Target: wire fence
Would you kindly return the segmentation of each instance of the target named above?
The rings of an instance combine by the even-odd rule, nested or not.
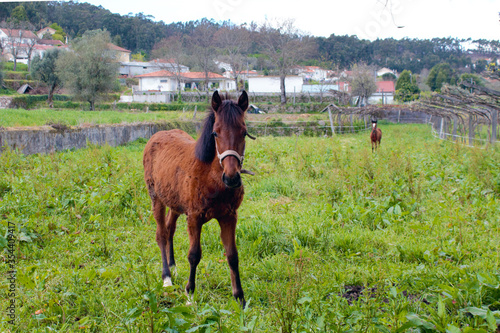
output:
[[[258,121],[251,121],[246,123],[249,131],[256,134],[265,136],[269,135],[278,136],[296,135],[317,136],[331,136],[335,134],[352,134],[371,130],[371,126],[359,125],[328,125],[324,122],[320,123],[307,122],[301,121],[281,123],[277,124],[272,122]]]
[[[457,142],[466,146],[470,147],[474,147],[483,148],[486,146],[493,144],[499,144],[500,142],[499,140],[491,140],[491,133],[483,131],[480,126],[479,129],[475,129],[473,135],[468,135],[469,133],[465,131],[464,135],[450,133],[442,128],[441,125],[437,125],[433,122],[427,122],[431,127],[431,133],[435,138],[448,141]]]
[[[310,136],[331,136],[337,134],[352,134],[370,131],[372,126],[366,121],[357,120],[355,125],[339,125],[338,122],[332,125],[325,121],[288,121],[284,122],[268,121],[251,121],[247,122],[248,130],[256,135],[268,136],[266,135],[279,136],[301,135]],[[459,143],[469,147],[483,147],[492,144],[499,144],[500,140],[491,140],[491,135],[489,127],[482,124],[475,124],[472,135],[469,135],[469,129],[461,127],[458,131],[461,133],[450,133],[450,125],[448,122],[444,127],[442,117],[434,117],[430,115],[426,117],[418,116],[411,116],[411,113],[404,116],[400,114],[397,118],[391,117],[387,117],[387,121],[394,123],[411,124],[425,124],[430,125],[431,133],[435,138]],[[385,116],[378,119],[383,121]],[[346,120],[347,124],[350,121]]]

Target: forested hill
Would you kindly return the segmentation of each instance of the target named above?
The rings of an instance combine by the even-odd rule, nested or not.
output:
[[[141,13],[134,16],[123,16],[112,13],[101,6],[95,6],[88,3],[64,2],[51,1],[47,2],[39,1],[35,2],[20,2],[0,3],[0,22],[10,17],[13,9],[20,5],[24,6],[29,20],[37,30],[54,23],[58,23],[70,37],[82,35],[86,30],[103,29],[108,30],[115,41],[119,41],[122,47],[135,51],[142,50],[148,52],[152,49],[155,43],[176,33],[184,33],[189,31],[189,26],[195,23],[178,23],[166,24],[162,22],[156,22]]]
[[[133,16],[114,14],[101,6],[95,6],[87,3],[65,2],[21,2],[0,3],[0,22],[10,18],[14,8],[20,5],[24,6],[29,21],[38,29],[57,22],[71,38],[81,35],[87,30],[102,29],[109,31],[114,43],[130,50],[134,53],[144,51],[148,56],[156,44],[163,39],[177,34],[189,36],[201,21],[180,22],[174,23],[156,22],[153,17],[140,13]],[[331,68],[349,68],[353,63],[363,62],[391,68],[400,71],[408,69],[414,72],[419,72],[425,68],[429,69],[440,62],[448,62],[453,68],[464,68],[476,61],[464,46],[464,41],[453,38],[435,38],[431,40],[407,39],[398,40],[392,39],[382,39],[371,41],[359,39],[355,36],[341,36],[333,34],[329,37],[313,37],[316,47],[314,52],[310,54],[307,63],[311,65],[315,64]],[[479,40],[475,41],[476,53],[481,53],[491,58],[496,58],[500,51],[500,41]],[[257,42],[259,33],[254,32],[252,46],[248,50],[248,55],[257,56],[261,51]],[[208,20],[209,24],[219,27],[223,24]]]

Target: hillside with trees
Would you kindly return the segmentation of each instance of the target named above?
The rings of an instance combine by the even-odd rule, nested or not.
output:
[[[328,37],[310,37],[302,40],[308,44],[313,43],[314,47],[307,52],[307,57],[301,60],[303,64],[316,65],[331,69],[341,69],[348,68],[357,63],[387,67],[401,72],[405,69],[418,74],[424,69],[430,69],[439,63],[446,62],[454,69],[460,72],[482,72],[489,64],[483,60],[475,60],[478,54],[495,59],[500,53],[500,42],[484,40],[464,40],[452,38],[434,38],[430,40],[424,40],[407,38],[399,40],[389,38],[372,41],[360,39],[355,36],[332,35]],[[0,21],[4,21],[15,15],[25,15],[27,19],[37,30],[55,23],[64,30],[70,40],[76,37],[81,37],[86,31],[100,29],[108,31],[114,44],[130,50],[134,53],[143,55],[147,61],[156,46],[166,39],[176,37],[193,47],[201,30],[218,31],[235,25],[228,22],[217,22],[205,19],[187,22],[166,23],[162,21],[156,22],[152,16],[141,13],[123,16],[109,11],[101,6],[96,6],[86,3],[50,1],[52,2],[18,2],[0,3]],[[237,31],[241,34],[241,29],[246,30],[245,37],[249,45],[240,49],[243,55],[250,58],[248,62],[256,69],[266,70],[280,69],[271,61],[266,61],[271,57],[264,51],[268,50],[261,41],[265,36],[255,23],[249,23]],[[474,42],[475,48],[473,53],[463,46]],[[25,7],[25,13],[15,13],[19,4]],[[228,50],[226,46],[222,46],[226,55]],[[216,42],[221,44],[222,37]],[[231,37],[226,35],[226,41]]]

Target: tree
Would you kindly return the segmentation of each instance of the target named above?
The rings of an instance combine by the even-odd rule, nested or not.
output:
[[[2,50],[9,52],[12,56],[14,61],[14,65],[13,70],[15,71],[17,67],[17,60],[21,58],[25,55],[28,56],[28,64],[29,66],[30,57],[35,44],[36,44],[37,36],[31,32],[33,25],[28,22],[20,22],[16,20],[9,20],[0,24],[7,32],[7,38],[2,39]]]
[[[376,92],[377,87],[375,79],[375,71],[370,67],[364,64],[355,64],[352,69],[352,79],[351,77],[352,94],[359,97],[358,103],[362,103],[368,99],[374,92]]]
[[[217,54],[216,53],[215,42],[214,38],[216,31],[216,26],[211,22],[205,19],[203,19],[196,27],[190,37],[189,45],[190,51],[196,64],[206,76],[204,82],[207,102],[209,98],[209,73],[215,69],[215,64],[214,60]]]
[[[451,67],[449,63],[441,63],[434,66],[431,70],[427,78],[427,82],[432,91],[440,91],[442,85],[446,83],[451,84],[455,84],[455,74]]]
[[[52,48],[45,52],[42,59],[38,54],[33,60],[31,70],[32,77],[44,83],[49,89],[47,102],[51,108],[53,106],[53,96],[55,89],[62,83],[56,71],[56,63],[62,51],[57,48]]]
[[[32,57],[33,51],[38,41],[38,38],[35,34],[36,38],[30,38],[26,39],[26,43],[24,45],[25,50],[27,57],[28,72],[29,71],[31,71],[31,67]]]
[[[4,73],[3,69],[4,65],[3,62],[0,62],[0,89],[3,89],[3,85]]]
[[[54,23],[49,26],[56,31],[52,36],[53,41],[54,40],[58,40],[64,43],[65,42],[66,34],[63,30],[63,28],[56,23]]]
[[[147,56],[144,51],[140,51],[142,52],[136,52],[138,53],[131,54],[131,60],[133,61],[140,62],[144,62],[146,60],[146,56]],[[120,45],[114,44],[118,46]]]
[[[280,79],[281,104],[286,104],[287,100],[285,84],[286,76],[290,74],[292,69],[313,50],[313,45],[310,38],[298,30],[294,25],[294,20],[277,21],[273,23],[267,22],[262,25],[260,29],[262,52],[266,55],[276,68]]]
[[[24,6],[23,5],[19,5],[13,9],[11,13],[11,19],[17,23],[24,22],[28,21],[28,19],[26,11]]]
[[[171,36],[170,38],[164,39],[156,45],[154,50],[152,51],[152,55],[156,58],[165,60],[168,62],[158,62],[158,65],[162,68],[171,72],[175,76],[177,83],[177,88],[180,99],[182,88],[182,75],[184,66],[182,64],[187,58],[186,52],[184,47],[183,42],[180,36]]]
[[[413,101],[419,98],[420,90],[416,83],[416,79],[413,78],[410,70],[404,70],[400,75],[396,83],[395,92],[395,99],[402,102],[406,102]]]
[[[236,26],[229,23],[226,23],[222,28],[217,31],[215,38],[218,46],[219,46],[221,55],[219,59],[229,64],[232,70],[231,75],[235,82],[236,89],[238,90],[239,84],[239,76],[244,70],[247,63],[246,58],[243,54],[248,52],[250,44],[250,32],[246,29],[240,26]]]
[[[485,87],[484,80],[479,76],[475,74],[467,73],[465,73],[461,75],[459,80],[460,84],[460,87],[467,89],[462,83],[466,82],[467,83],[472,85],[481,87]]]
[[[60,55],[56,63],[56,72],[61,79],[65,87],[71,90],[76,97],[89,102],[90,106],[90,110],[95,110],[95,102],[101,99],[103,95],[112,90],[118,71],[118,63],[115,61],[117,53],[109,49],[110,40],[110,36],[107,31],[97,30],[92,30],[87,32],[80,38],[74,39],[72,43],[72,52],[65,52]]]

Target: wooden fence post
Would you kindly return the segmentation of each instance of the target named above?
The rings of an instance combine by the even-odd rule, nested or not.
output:
[[[495,143],[497,139],[497,134],[498,116],[498,111],[497,109],[493,109],[492,112],[492,124],[491,139],[491,143]]]
[[[342,128],[342,123],[341,114],[339,111],[338,115],[338,119],[339,131],[338,131],[340,134],[343,133]]]
[[[468,132],[469,142],[469,146],[473,146],[474,144],[474,123],[473,116],[471,115],[469,115],[469,128]]]
[[[444,131],[443,133],[444,127],[444,119],[445,118],[441,117],[440,128],[439,137],[440,139],[444,139]]]
[[[456,141],[457,131],[457,124],[458,120],[456,116],[453,116],[453,140]]]
[[[332,133],[332,137],[335,133],[334,126],[331,110],[330,105],[327,106],[328,110],[330,122]]]

